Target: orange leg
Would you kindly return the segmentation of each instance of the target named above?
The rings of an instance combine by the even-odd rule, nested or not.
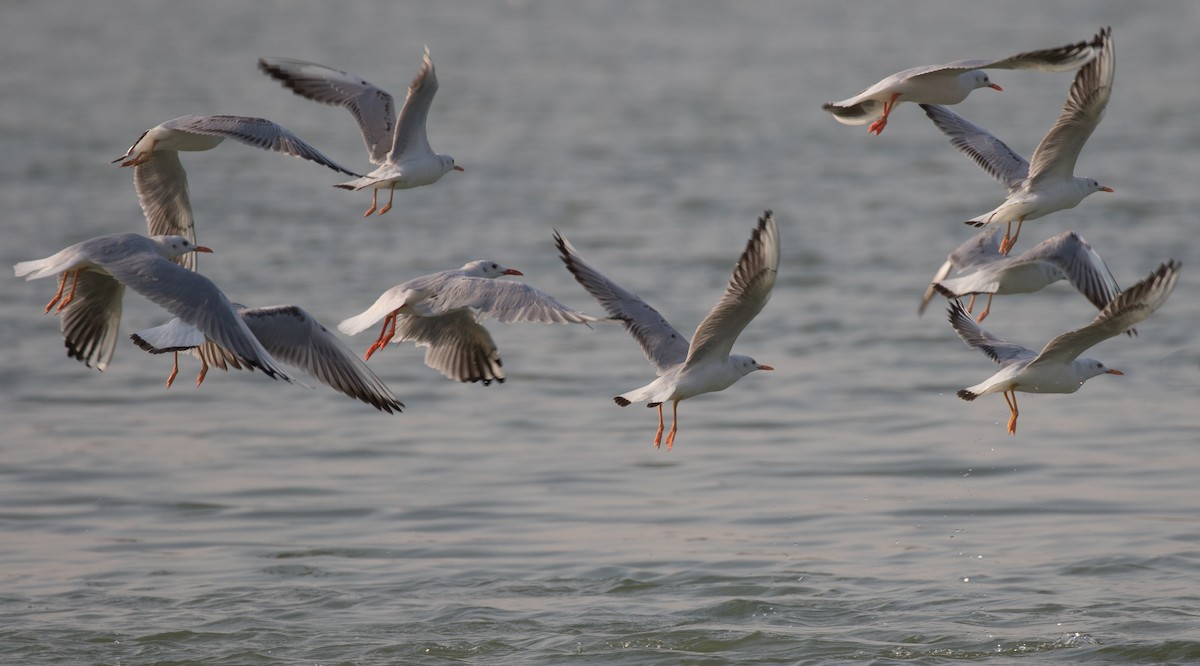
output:
[[[658,406],[658,415],[659,419],[657,431],[653,442],[656,449],[660,447],[664,426],[661,402]]]
[[[392,208],[395,189],[394,185],[390,190],[389,199],[388,203],[382,208],[378,212],[379,216],[387,212]]]
[[[1007,429],[1008,433],[1015,436],[1016,428],[1016,424],[1019,413],[1017,406],[1014,386],[1014,388],[1004,392],[1003,395],[1010,408],[1011,413]],[[1011,401],[1009,396],[1011,392]]]
[[[73,276],[71,290],[64,299],[59,302],[55,312],[60,313],[68,304],[72,302],[76,291],[79,276],[83,271],[85,269],[79,269],[73,272]],[[49,309],[49,305],[53,305],[53,301],[47,306],[47,310]],[[55,299],[57,301],[57,295]]]
[[[58,282],[58,288],[56,293],[49,303],[45,306],[44,313],[48,313],[51,309],[62,297],[66,282],[67,272],[59,273]]]
[[[979,315],[976,320],[978,322],[982,322],[988,315],[990,311],[990,307],[992,302],[993,294],[989,294],[987,304],[984,309]]]
[[[173,368],[166,382],[166,387],[169,388],[171,387],[178,373],[178,352],[173,352],[174,359]]]
[[[368,360],[374,353],[385,346],[394,337],[397,317],[397,312],[394,311],[385,317],[383,327],[378,338],[368,349],[364,356],[364,360]]]
[[[209,366],[203,356],[201,354],[202,367],[197,377],[196,386],[199,387],[205,379]]]
[[[968,305],[966,309],[967,313],[971,313],[974,305],[975,299],[975,294],[971,294],[970,299]]]
[[[1023,222],[1025,216],[1022,216],[1017,222],[1017,227],[1016,232],[1011,235],[1011,239],[1009,234],[1012,230],[1012,223],[1009,221],[1008,229],[1000,247],[1001,254],[1007,256],[1018,239]]]
[[[377,207],[377,201],[378,189],[373,189],[373,195],[372,204],[370,208],[364,213],[363,217],[369,217],[373,213],[374,213]]]
[[[666,442],[668,450],[671,450],[677,430],[677,415],[678,399],[673,402],[673,419],[672,426],[667,437]]]
[[[889,115],[894,107],[897,99],[901,93],[894,93],[889,101],[885,102],[883,115],[869,126],[869,132],[879,136],[887,124]]]

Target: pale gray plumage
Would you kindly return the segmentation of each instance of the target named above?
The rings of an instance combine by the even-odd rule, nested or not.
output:
[[[147,236],[125,233],[98,237],[78,243],[46,258],[15,264],[15,275],[31,280],[63,273],[79,274],[71,302],[62,311],[62,324],[69,355],[101,370],[107,367],[114,350],[124,287],[132,289],[217,341],[249,365],[274,378],[290,380],[234,312],[232,304],[210,279],[169,261],[175,256],[196,250],[195,244],[180,236]]]
[[[266,350],[278,360],[300,368],[323,383],[348,396],[362,401],[388,413],[400,412],[403,405],[375,373],[330,331],[304,309],[293,304],[251,308],[234,303],[234,310]],[[239,357],[208,338],[196,328],[174,319],[161,326],[134,333],[131,337],[138,346],[151,353],[189,351],[204,362],[207,367],[240,369],[244,367]]]

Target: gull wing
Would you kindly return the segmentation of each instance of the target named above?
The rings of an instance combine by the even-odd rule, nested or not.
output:
[[[575,279],[598,301],[612,319],[619,320],[639,345],[647,359],[656,368],[659,375],[684,361],[688,354],[688,342],[661,314],[637,296],[621,287],[587,263],[559,232],[555,230],[555,239],[562,260]]]
[[[1118,284],[1100,255],[1080,236],[1075,231],[1067,231],[1045,240],[1015,258],[1013,264],[1034,261],[1046,262],[1056,267],[1074,287],[1099,309],[1103,310],[1113,298],[1121,292]]]
[[[231,138],[244,144],[308,160],[342,173],[358,177],[362,176],[343,167],[285,128],[264,118],[229,115],[214,115],[210,116],[188,115],[163,123],[163,127],[183,132]]]
[[[397,316],[395,341],[413,341],[419,347],[428,347],[424,363],[449,378],[462,382],[482,382],[485,386],[494,381],[504,383],[505,375],[498,349],[488,331],[477,322],[470,311],[461,309],[430,317],[405,315]]]
[[[941,105],[919,104],[938,129],[949,138],[951,144],[961,152],[966,155],[1004,186],[1010,195],[1021,187],[1029,172],[1029,162],[987,131],[968,121],[960,115]]]
[[[968,346],[979,350],[1003,368],[1015,362],[1032,358],[1037,355],[1034,351],[1017,344],[1004,341],[981,328],[971,315],[967,312],[960,301],[954,299],[948,309],[948,319],[954,330]]]
[[[738,336],[766,304],[776,281],[781,252],[778,226],[772,212],[768,209],[761,217],[735,267],[731,280],[722,297],[697,328],[691,341],[685,367],[712,355],[722,359],[728,356]]]
[[[452,275],[447,277],[435,292],[429,294],[422,305],[430,314],[439,315],[458,309],[469,308],[475,311],[479,319],[494,318],[501,322],[582,323],[596,321],[595,317],[573,310],[542,291],[523,283],[497,279]]]
[[[178,150],[150,151],[147,161],[134,167],[134,184],[147,225],[149,235],[180,235],[196,243],[193,212],[190,203],[189,188],[186,173],[178,157]],[[190,252],[179,256],[174,261],[189,270],[197,270],[197,253]]]
[[[1104,28],[1096,38],[1103,44],[1099,55],[1078,71],[1071,87],[1065,104],[1055,124],[1043,138],[1033,155],[1029,172],[1029,183],[1033,185],[1043,180],[1067,180],[1072,178],[1078,156],[1082,148],[1102,118],[1111,94],[1114,71],[1114,50],[1110,28]]]
[[[1092,322],[1082,328],[1062,334],[1051,340],[1030,364],[1070,362],[1092,346],[1128,330],[1135,324],[1147,318],[1163,304],[1174,288],[1179,276],[1180,262],[1170,259],[1144,279],[1121,293],[1109,303]]]
[[[424,153],[433,153],[427,139],[426,126],[427,117],[434,97],[438,89],[438,82],[428,47],[424,51],[421,68],[409,86],[406,98],[396,122],[396,127],[390,152],[387,157],[388,161],[395,163],[401,162],[405,153],[413,152]]]
[[[306,61],[283,58],[260,58],[258,65],[261,70],[298,95],[313,101],[343,107],[351,112],[359,126],[372,163],[383,165],[393,145],[396,116],[393,98],[390,93],[361,78],[349,73]]]
[[[89,366],[102,371],[107,368],[115,349],[122,312],[122,301],[124,286],[110,276],[88,270],[79,274],[72,302],[62,311],[60,324],[69,357],[77,359]]]

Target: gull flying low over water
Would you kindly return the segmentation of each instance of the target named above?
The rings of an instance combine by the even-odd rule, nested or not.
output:
[[[700,394],[724,390],[752,371],[774,369],[748,356],[730,353],[737,337],[766,304],[776,280],[780,256],[778,226],[771,211],[766,211],[760,219],[735,267],[732,278],[724,294],[697,328],[690,343],[652,307],[590,266],[567,240],[556,232],[555,236],[562,260],[581,285],[600,302],[612,319],[620,320],[639,345],[646,357],[657,370],[658,378],[649,384],[615,397],[614,402],[623,407],[635,402],[647,401],[649,407],[657,407],[659,420],[654,442],[656,448],[660,446],[664,427],[662,403],[672,402],[673,422],[666,440],[668,450],[672,447],[678,426],[677,409],[680,401]]]
[[[1000,91],[1001,87],[990,80],[984,69],[1064,71],[1076,68],[1094,58],[1099,47],[1098,40],[1094,39],[1054,48],[1026,52],[998,60],[974,59],[959,60],[944,64],[913,67],[891,75],[850,98],[837,102],[823,104],[822,108],[831,113],[838,122],[848,125],[870,124],[869,132],[879,135],[886,126],[890,115],[896,105],[903,102],[912,102],[930,104],[956,104],[962,102],[974,89],[987,87]]]
[[[977,227],[1007,222],[1007,231],[1000,251],[1007,255],[1018,238],[1024,220],[1042,217],[1056,211],[1074,207],[1093,192],[1113,192],[1112,188],[1100,185],[1095,179],[1073,176],[1079,153],[1101,120],[1111,94],[1114,71],[1114,51],[1111,29],[1105,27],[1097,36],[1100,46],[1100,53],[1077,72],[1063,108],[1056,122],[1043,138],[1028,162],[991,134],[944,107],[921,105],[927,115],[961,152],[967,155],[1007,188],[1008,196],[1000,206],[966,223]],[[1017,222],[1016,231],[1012,231],[1012,222]]]
[[[1073,231],[1067,231],[1045,240],[1019,255],[1008,257],[1000,253],[1000,226],[992,226],[973,237],[953,252],[934,277],[926,291],[918,312],[922,314],[935,291],[949,298],[971,297],[965,311],[972,313],[976,294],[988,294],[987,304],[977,317],[980,323],[989,314],[993,295],[1035,292],[1056,281],[1065,279],[1099,309],[1103,309],[1121,289],[1103,260],[1082,237]],[[971,268],[978,269],[963,277],[947,278],[952,268],[961,272]]]
[[[187,115],[167,121],[144,132],[125,154],[112,161],[134,167],[134,183],[147,223],[149,235],[180,235],[196,243],[193,216],[186,173],[178,157],[178,151],[203,151],[212,149],[228,138],[256,147],[308,160],[349,175],[358,175],[337,164],[281,125],[261,118],[227,115]],[[193,271],[196,267],[195,254],[189,252],[176,260]]]
[[[1121,371],[1108,368],[1098,360],[1079,356],[1083,352],[1102,341],[1120,334],[1148,317],[1164,303],[1177,282],[1180,266],[1177,261],[1169,260],[1144,279],[1118,295],[1085,327],[1059,335],[1046,344],[1040,353],[1000,339],[978,326],[957,300],[948,309],[950,323],[961,339],[970,347],[978,349],[1001,366],[1000,370],[986,380],[974,386],[957,391],[957,396],[968,402],[988,393],[1002,392],[1011,412],[1007,427],[1009,434],[1015,434],[1018,411],[1015,393],[1074,393],[1089,379],[1102,374],[1123,375]]]
[[[304,309],[295,305],[281,305],[253,308],[234,303],[234,310],[265,349],[277,359],[300,368],[321,382],[346,395],[371,405],[386,413],[401,412],[403,405],[375,373],[331,332]],[[171,352],[175,354],[175,363],[166,384],[170,388],[178,372],[178,352],[189,352],[203,363],[197,379],[197,387],[202,383],[209,367],[243,369],[239,357],[209,338],[197,328],[176,318],[160,326],[132,334],[131,339],[142,349],[155,354]]]
[[[347,108],[358,122],[371,162],[379,167],[366,176],[335,186],[356,191],[369,187],[373,189],[372,205],[364,214],[364,218],[377,210],[377,197],[380,189],[389,189],[388,203],[377,211],[382,214],[391,210],[395,191],[434,183],[451,170],[463,171],[449,155],[433,153],[427,138],[426,123],[431,104],[439,85],[429,51],[426,46],[419,73],[409,86],[404,104],[398,116],[395,112],[393,98],[388,92],[363,79],[349,73],[306,61],[283,58],[260,58],[259,69],[305,99]]]
[[[246,366],[256,368],[275,379],[291,380],[262,346],[235,311],[225,295],[207,277],[173,263],[171,259],[189,252],[212,252],[180,236],[144,236],[129,232],[93,238],[68,247],[47,258],[17,263],[14,268],[16,276],[32,280],[60,273],[58,292],[46,307],[46,313],[57,304],[68,355],[103,371],[112,357],[120,323],[124,289],[129,287],[219,343]],[[68,279],[72,282],[70,292],[63,296]]]
[[[359,333],[382,319],[384,323],[378,339],[366,350],[365,359],[394,339],[396,343],[412,341],[419,347],[426,347],[425,364],[450,378],[463,382],[504,383],[505,375],[497,346],[488,332],[479,321],[494,316],[499,322],[582,323],[597,321],[594,317],[569,308],[543,292],[525,284],[494,279],[506,275],[523,275],[520,271],[502,266],[492,260],[476,260],[466,264],[461,268],[418,277],[387,290],[364,312],[341,322],[337,328],[350,336]]]

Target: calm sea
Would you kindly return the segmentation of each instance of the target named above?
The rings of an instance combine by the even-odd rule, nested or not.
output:
[[[162,387],[171,363],[123,342],[103,374],[65,357],[57,320],[40,312],[55,285],[7,278],[0,292],[0,659],[19,664],[273,664],[1182,663],[1200,660],[1200,248],[1196,240],[1200,174],[1198,5],[1187,2],[634,2],[11,2],[0,7],[0,188],[3,264],[46,256],[80,239],[145,228],[128,171],[110,163],[148,127],[183,114],[245,114],[275,119],[352,169],[370,168],[350,114],[298,98],[256,71],[258,56],[299,57],[354,72],[402,96],[428,44],[442,85],[429,118],[430,143],[466,168],[431,187],[398,192],[392,213],[363,220],[370,195],[331,188],[344,177],[315,165],[233,144],[184,156],[200,241],[216,250],[199,264],[233,299],[252,305],[298,303],[331,327],[400,281],[483,257],[523,270],[527,282],[586,312],[600,309],[559,264],[551,236],[557,227],[589,260],[690,332],[720,295],[758,214],[773,208],[782,226],[783,263],[773,298],[736,347],[777,369],[682,404],[675,450],[653,450],[654,411],[614,406],[611,396],[649,382],[654,373],[621,327],[489,323],[509,373],[504,386],[457,385],[422,364],[422,349],[391,345],[370,362],[408,407],[392,417],[330,391],[278,384],[257,373],[215,371],[196,389],[190,359],[173,389]],[[966,404],[953,391],[986,379],[994,365],[955,338],[938,301],[919,319],[920,293],[948,252],[973,232],[960,222],[998,204],[1004,190],[953,149],[912,104],[899,107],[882,137],[839,125],[819,109],[901,68],[968,57],[994,57],[1086,39],[1106,24],[1115,29],[1117,70],[1113,99],[1076,170],[1116,189],[1025,227],[1020,246],[1075,228],[1102,254],[1123,286],[1174,256],[1185,266],[1176,292],[1134,339],[1110,339],[1089,353],[1128,374],[1094,379],[1075,395],[1021,396],[1018,436],[1005,434],[1008,409],[997,395]],[[956,109],[1028,156],[1057,116],[1072,75],[994,71],[1005,92],[978,91]],[[1034,295],[997,298],[987,328],[1031,348],[1091,320],[1096,311],[1064,282]],[[129,294],[121,327],[126,334],[164,321],[163,311]],[[362,352],[369,333],[345,341]]]

